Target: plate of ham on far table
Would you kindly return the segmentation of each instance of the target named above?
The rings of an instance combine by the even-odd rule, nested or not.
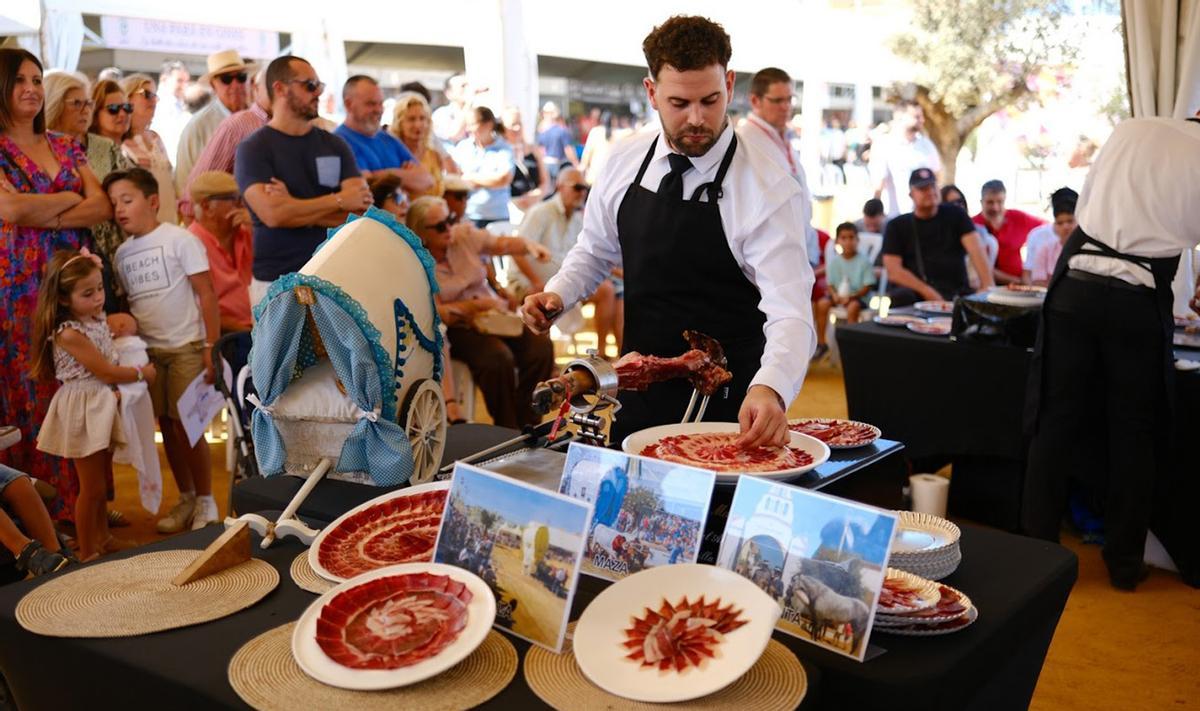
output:
[[[951,301],[937,300],[939,301],[921,301],[914,304],[915,309],[922,312],[943,315],[952,315],[954,308],[954,303]]]
[[[789,430],[814,437],[825,443],[831,449],[851,449],[869,445],[876,441],[882,434],[879,428],[869,424],[851,420],[827,418],[802,418],[789,420]]]
[[[629,434],[622,443],[622,448],[626,453],[656,458],[716,472],[717,482],[736,483],[740,474],[749,474],[769,479],[787,478],[806,472],[827,461],[830,455],[829,446],[814,437],[791,431],[789,445],[782,447],[759,447],[744,449],[734,444],[740,435],[738,423],[701,422],[657,426]]]

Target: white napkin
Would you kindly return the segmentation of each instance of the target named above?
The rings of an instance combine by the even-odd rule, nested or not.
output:
[[[154,438],[155,430],[155,418],[147,384],[143,382],[118,384],[121,395],[120,412],[127,442],[115,449],[113,459],[117,462],[132,465],[138,473],[140,499],[143,507],[151,513],[157,513],[162,500],[162,476]],[[118,364],[127,367],[140,367],[149,363],[145,342],[137,336],[124,336],[113,340],[118,352]]]

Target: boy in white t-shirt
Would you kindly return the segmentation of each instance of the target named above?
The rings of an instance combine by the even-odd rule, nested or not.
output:
[[[213,383],[212,343],[220,334],[218,303],[212,283],[205,249],[201,242],[183,227],[158,222],[158,183],[152,174],[142,168],[111,172],[102,184],[114,206],[115,221],[132,237],[117,249],[114,260],[115,271],[129,298],[130,309],[148,346],[149,355],[159,375],[149,392],[163,437],[166,454],[180,493],[180,500],[156,526],[161,533],[175,533],[190,527],[193,531],[220,520],[211,485],[211,458],[206,440],[202,437],[191,447],[178,412],[178,399],[199,373],[205,373],[207,383]]]

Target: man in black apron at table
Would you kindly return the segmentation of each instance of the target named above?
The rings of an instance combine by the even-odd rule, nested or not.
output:
[[[544,292],[527,297],[521,313],[534,331],[547,330],[554,316],[591,293],[614,266],[623,266],[625,282],[625,335],[622,351],[669,357],[689,349],[681,334],[687,328],[710,335],[722,344],[734,380],[710,400],[705,420],[740,422],[743,446],[787,443],[786,407],[800,390],[815,341],[810,301],[814,276],[806,255],[805,230],[809,208],[800,185],[768,156],[738,142],[725,110],[733,92],[734,72],[726,70],[731,53],[730,39],[721,26],[704,18],[675,16],[653,30],[642,44],[651,74],[644,81],[650,103],[659,113],[662,131],[642,131],[615,145],[593,189],[585,213],[583,233]],[[616,443],[633,430],[681,421],[693,389],[688,380],[678,379],[656,384],[644,392],[624,392],[609,440]]]
[[[1066,243],[1049,284],[1027,397],[1027,422],[1033,435],[1028,459],[1022,516],[1027,534],[1057,541],[1070,479],[1099,495],[1105,520],[1106,539],[1103,554],[1114,588],[1132,591],[1147,573],[1143,560],[1156,480],[1170,463],[1173,362],[1173,279],[1182,253],[1189,253],[1200,241],[1200,224],[1195,211],[1200,192],[1200,121],[1154,118],[1127,120],[1116,128],[1092,165],[1076,209],[1078,227]],[[1093,445],[1101,447],[1108,466],[1086,466]],[[1175,560],[1187,577],[1195,579],[1196,561]]]

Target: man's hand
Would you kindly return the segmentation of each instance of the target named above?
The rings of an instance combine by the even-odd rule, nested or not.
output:
[[[373,197],[366,180],[360,178],[356,180],[348,180],[344,187],[336,193],[340,201],[341,207],[349,212],[360,212],[365,211],[367,207],[373,204]]]
[[[549,261],[551,254],[547,248],[539,243],[526,239],[526,243],[529,255],[533,257],[538,261],[544,263]]]
[[[544,334],[549,330],[552,322],[564,309],[563,301],[558,294],[551,292],[543,292],[527,296],[520,310],[523,321],[532,331],[538,334]]]
[[[154,384],[156,377],[156,370],[153,363],[149,363],[141,368],[144,381],[148,386],[152,386]]]
[[[752,385],[748,391],[743,401],[738,417],[741,430],[741,435],[736,443],[738,447],[749,448],[759,446],[784,446],[789,440],[786,412],[781,399],[774,390],[764,385]]]
[[[243,227],[252,228],[252,220],[248,209],[244,207],[232,210],[230,214],[232,227],[235,229],[239,229]]]

